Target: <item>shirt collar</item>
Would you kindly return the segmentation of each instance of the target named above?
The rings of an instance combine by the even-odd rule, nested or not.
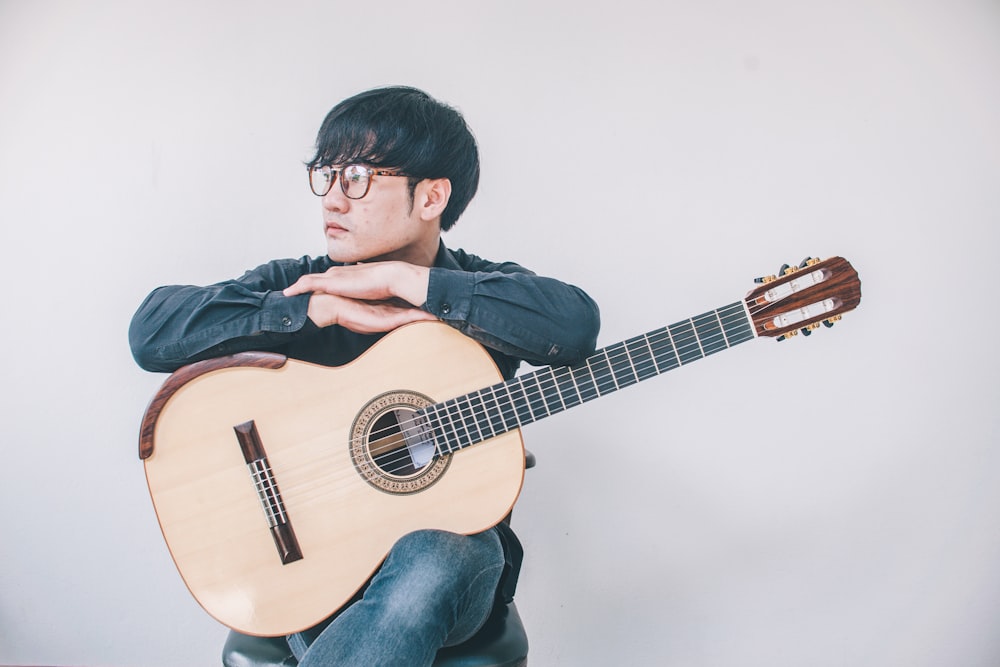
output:
[[[455,270],[461,270],[462,267],[455,258],[452,252],[444,245],[443,241],[439,241],[439,248],[435,260],[434,267]]]

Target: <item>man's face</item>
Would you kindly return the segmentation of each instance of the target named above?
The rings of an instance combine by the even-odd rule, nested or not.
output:
[[[399,260],[426,265],[428,252],[432,263],[437,249],[439,231],[437,224],[424,220],[414,208],[406,176],[372,175],[368,193],[362,199],[349,199],[343,192],[339,179],[322,198],[323,221],[329,257],[334,261],[348,263],[363,261]]]

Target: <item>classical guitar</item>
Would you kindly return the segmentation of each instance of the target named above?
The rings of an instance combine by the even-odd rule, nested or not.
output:
[[[742,300],[607,347],[574,366],[542,369],[504,381],[484,348],[443,323],[416,323],[393,331],[357,360],[343,367],[321,367],[270,353],[243,353],[192,364],[171,375],[149,405],[141,425],[140,452],[157,517],[173,559],[188,588],[205,610],[225,625],[248,634],[281,635],[307,628],[333,613],[363,585],[398,538],[416,529],[435,528],[464,533],[483,531],[507,516],[520,492],[525,468],[520,427],[760,336],[781,337],[831,323],[860,303],[859,275],[845,259],[812,260],[764,280]]]

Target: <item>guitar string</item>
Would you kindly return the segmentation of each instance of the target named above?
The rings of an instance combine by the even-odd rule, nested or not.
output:
[[[579,396],[579,401],[567,407],[572,407],[586,401],[604,395],[599,387],[603,383],[611,382],[617,385],[617,380],[614,371],[614,365],[624,358],[632,361],[628,344],[636,341],[641,338],[647,339],[652,353],[650,360],[654,366],[656,372],[646,378],[639,378],[636,372],[634,381],[629,382],[627,386],[652,377],[661,374],[657,361],[657,357],[667,350],[676,355],[679,364],[671,366],[669,370],[703,357],[701,353],[688,359],[686,355],[696,347],[700,348],[704,345],[712,345],[721,336],[725,339],[727,327],[732,329],[732,320],[737,319],[737,315],[742,315],[742,309],[738,309],[733,312],[727,313],[725,318],[730,326],[723,325],[716,333],[701,339],[694,327],[694,317],[688,321],[669,326],[609,347],[604,349],[605,352],[615,349],[614,356],[606,354],[609,364],[607,368],[602,372],[595,374],[593,368],[588,368],[594,387],[595,393],[588,399]],[[516,377],[509,381],[500,383],[471,393],[461,397],[440,402],[428,407],[444,406],[448,403],[479,394],[484,407],[488,410],[499,410],[502,428],[506,428],[503,406],[510,406],[509,410],[518,426],[525,425],[521,422],[517,403],[509,393],[507,400],[501,401],[496,398],[494,387],[501,387],[508,388],[516,382],[520,387],[520,392],[523,397],[522,406],[527,407],[530,413],[531,405],[535,405],[544,411],[543,417],[554,413],[549,410],[542,384],[545,380],[539,380],[539,375],[548,372],[552,374],[552,378],[548,380],[551,384],[546,387],[549,391],[554,387],[558,393],[558,382],[555,378],[555,374],[560,372],[572,375],[575,367],[560,367],[541,370],[534,373]],[[468,437],[473,433],[472,425],[480,436],[483,436],[483,429],[480,424],[488,425],[493,429],[493,422],[489,420],[470,422],[466,421],[467,416],[460,407],[457,415],[445,414],[451,422],[459,421]],[[410,454],[402,448],[398,456],[383,457],[378,463],[378,467],[394,472],[400,472],[392,469],[402,460],[410,461]],[[455,431],[454,425],[448,426],[441,417],[430,417],[423,422],[432,429],[436,429],[442,434],[446,431]],[[492,399],[483,400],[481,394],[488,389],[494,394]],[[697,317],[704,317],[718,314],[721,321],[723,308]],[[523,380],[534,378],[535,389],[525,386]],[[486,437],[476,437],[475,442],[481,442],[490,439],[496,435],[494,428],[494,434]],[[675,337],[671,329],[678,327],[684,327]],[[460,436],[455,434],[456,443],[461,449]],[[327,479],[315,480],[319,484],[327,484]],[[344,474],[349,477],[354,475],[353,471],[349,471]],[[744,319],[740,324],[745,327],[748,323]],[[676,346],[667,341],[671,336]],[[399,429],[391,428],[390,430],[394,433]],[[370,439],[373,435],[369,434],[365,439]],[[682,360],[680,356],[685,356],[687,361]],[[406,438],[406,431],[400,433]],[[736,342],[746,342],[748,338]],[[537,420],[532,417],[528,422]],[[509,427],[508,432],[516,427]],[[474,409],[470,403],[469,410]],[[472,441],[471,436],[465,439]],[[582,370],[582,366],[575,369]],[[436,435],[431,437],[436,440]],[[691,326],[687,327],[689,321]],[[661,345],[661,341],[666,344]],[[378,435],[377,430],[374,434]],[[723,307],[727,309],[732,307]]]
[[[336,470],[328,475],[312,478],[307,484],[320,489],[320,493],[325,493],[324,487],[331,482],[336,483],[339,477],[351,478],[356,474],[352,468],[345,468],[341,470]],[[544,394],[536,382],[534,388],[522,386],[525,401],[534,401],[537,405],[544,401]],[[401,460],[409,459],[408,451],[402,450],[399,456],[388,459],[384,458],[379,462],[379,467],[383,469],[390,469]],[[609,367],[594,375],[594,386],[609,384],[613,375],[613,370]],[[304,496],[304,485],[300,484],[293,488],[279,479],[277,483],[283,493],[294,491],[300,498]],[[433,417],[428,420],[432,428],[436,428],[441,432],[446,426],[442,419]],[[693,349],[697,344],[692,333],[686,337],[680,347]],[[287,475],[295,472],[295,467],[286,465],[281,472],[281,477],[287,480]],[[611,357],[616,360],[622,360],[627,355],[627,350]],[[302,465],[302,467],[313,467],[315,462],[311,461]],[[522,376],[511,380],[516,383],[523,383]],[[670,346],[658,345],[662,352]],[[353,445],[361,439],[349,441],[349,445]],[[469,424],[464,425],[468,432]],[[442,405],[446,401],[435,405]]]
[[[732,321],[736,319],[740,326],[750,325],[752,332],[752,323],[738,317],[743,315],[742,308],[734,308],[737,303],[696,317],[700,318],[715,315],[722,319],[722,311],[733,307],[733,312],[728,312],[724,316],[730,326],[724,325],[714,334],[701,339],[694,324],[695,317],[687,321],[674,324],[605,348],[587,359],[592,359],[603,351],[608,361],[608,367],[595,373],[593,367],[588,367],[595,393],[587,399],[579,396],[580,400],[567,408],[604,395],[599,387],[604,383],[618,384],[614,371],[614,365],[624,359],[632,360],[628,344],[643,338],[647,341],[652,355],[650,359],[656,372],[646,378],[639,378],[637,372],[635,381],[628,382],[627,386],[662,373],[656,360],[665,352],[674,354],[677,365],[671,365],[667,371],[703,357],[702,352],[687,359],[686,355],[697,347],[715,344],[720,336],[725,340],[727,328],[732,329]],[[494,395],[488,404],[484,399],[483,406],[489,410],[501,410],[500,418],[505,427],[503,405],[511,406],[509,410],[519,427],[525,425],[521,421],[517,403],[509,393],[507,400],[501,401],[497,400],[494,387],[508,388],[516,382],[520,387],[520,392],[523,397],[522,406],[527,407],[530,413],[532,405],[536,405],[546,413],[542,417],[554,414],[548,406],[539,376],[547,372],[553,374],[549,388],[554,388],[558,391],[558,384],[553,375],[559,372],[573,374],[574,370],[581,371],[583,366],[556,367],[544,369],[505,381],[463,396],[439,402],[421,409],[423,411],[430,407],[444,406],[448,403],[490,390]],[[430,417],[424,422],[431,428],[443,433],[447,431],[454,431],[454,425],[448,426],[441,417]],[[400,460],[407,460],[411,458],[407,451],[401,450],[397,457],[382,458],[379,462],[378,467],[385,469],[398,464]],[[456,417],[467,435],[472,434],[471,422],[465,422],[466,416],[460,407],[458,415],[445,414],[450,421],[454,422]],[[329,481],[338,481],[329,475],[311,481],[310,486],[321,487],[326,494]],[[534,379],[535,388],[532,389],[524,384],[525,379]],[[765,304],[759,308],[747,307],[752,315],[770,304]],[[353,477],[356,473],[349,469],[340,474],[344,477]],[[482,436],[481,422],[475,421],[475,430]],[[476,438],[476,442],[482,442],[496,436],[495,431],[493,436]],[[492,423],[488,419],[485,423],[492,427]],[[389,430],[394,433],[399,429],[391,428]],[[461,445],[456,434],[456,444]],[[297,492],[302,489],[304,485],[299,485]],[[529,422],[538,420],[532,416]],[[371,439],[371,433],[364,439]],[[747,338],[736,342],[746,342]],[[438,439],[436,433],[432,439]],[[405,440],[406,434],[401,432]],[[725,341],[726,347],[731,346]],[[380,435],[376,430],[375,435]],[[677,331],[673,330],[682,327]]]
[[[627,386],[652,377],[661,374],[655,355],[661,355],[666,351],[677,354],[678,358],[685,357],[683,363],[688,363],[702,357],[700,350],[697,356],[688,357],[689,352],[704,345],[712,345],[718,342],[719,337],[725,338],[725,329],[719,329],[718,333],[702,338],[697,335],[696,329],[692,326],[684,328],[686,332],[683,336],[679,333],[674,338],[675,342],[680,340],[676,347],[676,352],[665,336],[670,337],[666,327],[609,347],[605,349],[617,348],[613,355],[607,355],[609,366],[602,371],[595,374],[593,368],[588,368],[588,372],[591,376],[594,387],[594,394],[588,398],[579,397],[577,401],[566,407],[573,407],[588,400],[604,395],[599,386],[617,383],[614,371],[614,365],[621,363],[622,359],[632,359],[627,343],[634,342],[642,338],[649,338],[650,348],[654,354],[649,360],[657,372],[640,379],[637,372],[634,379],[628,382]],[[504,422],[502,427],[507,431],[512,430],[517,427],[506,428],[503,415],[505,412],[513,415],[514,421],[520,426],[524,426],[519,417],[516,402],[509,394],[506,400],[498,400],[493,389],[497,387],[508,387],[515,383],[520,385],[520,392],[523,396],[522,405],[526,407],[530,404],[535,405],[544,412],[543,417],[563,410],[549,411],[545,390],[551,391],[554,387],[558,392],[556,374],[561,372],[565,375],[573,373],[574,367],[559,367],[557,368],[541,369],[534,373],[516,377],[509,381],[500,383],[457,398],[465,398],[479,394],[489,390],[495,395],[491,398],[485,399],[479,396],[483,405],[487,410],[500,411],[500,422]],[[452,416],[456,417],[467,436],[471,436],[473,429],[479,434],[476,438],[466,437],[466,440],[474,440],[480,442],[490,439],[498,434],[494,430],[493,435],[484,436],[483,431],[485,426],[492,428],[494,423],[488,419],[471,421],[467,421],[469,414],[462,414],[461,407],[458,414],[448,416],[452,422],[456,421]],[[393,467],[398,465],[400,461],[411,461],[410,455],[406,450],[401,448],[398,456],[382,456],[377,465],[381,468],[393,472]],[[431,428],[443,433],[447,431],[455,431],[454,425],[448,426],[442,418],[429,417],[424,423]],[[535,377],[534,389],[524,385],[524,379]],[[729,321],[730,327],[736,314],[742,315],[742,310],[737,313],[729,313],[724,317]],[[388,430],[394,433],[398,431],[405,439],[407,431],[393,427]],[[427,407],[443,406],[458,399],[450,399]],[[538,380],[538,375],[550,374],[552,378]],[[461,435],[455,435],[455,442],[460,445]],[[379,435],[377,430],[363,439],[371,439],[372,435]],[[676,364],[666,370],[670,370],[684,364]],[[686,325],[688,323],[680,323],[671,327]],[[346,476],[354,475],[351,470]],[[662,345],[655,341],[661,341],[666,343]],[[475,410],[470,403],[469,410]],[[509,409],[505,411],[503,407],[508,405]],[[528,422],[536,420],[530,418]],[[322,484],[327,480],[320,480]],[[748,339],[737,341],[742,342]],[[582,370],[582,367],[575,370]],[[354,440],[351,444],[358,441]]]
[[[461,396],[424,407],[419,412],[427,414],[430,408],[438,415],[444,407],[444,417],[430,417],[422,422],[427,426],[441,431],[448,450],[445,454],[488,439],[523,425],[516,405],[517,399],[510,395],[509,387],[519,384],[524,404],[537,405],[549,416],[605,394],[597,387],[610,381],[617,384],[615,368],[624,368],[623,359],[629,363],[633,378],[627,382],[627,386],[663,373],[657,360],[667,350],[674,352],[673,346],[663,338],[668,335],[665,327],[605,348],[617,348],[613,357],[608,355],[608,367],[602,376],[595,376],[592,369],[586,368],[594,388],[594,397],[582,398],[576,384],[576,372],[585,370],[583,366],[568,366],[544,368]],[[732,322],[736,314],[743,315],[741,311],[724,315],[728,321],[717,333],[703,338],[697,334],[692,321],[689,332],[680,347],[679,356],[669,370],[679,366],[680,355],[687,358],[688,353],[698,347],[699,355],[682,363],[687,363],[703,356],[700,351],[701,345],[713,345],[721,341],[728,347],[725,328],[735,329]],[[637,359],[629,349],[629,344],[647,348],[650,354],[644,367],[636,368],[636,364],[643,364],[642,359]],[[379,466],[385,469],[411,457],[401,449],[397,460],[384,457],[379,461]],[[444,424],[445,417],[454,422],[455,416],[470,443],[461,445],[462,435]],[[568,406],[563,403],[561,384],[577,394]],[[401,435],[419,437],[420,423],[413,430],[399,429]],[[497,398],[495,390],[499,387],[505,389],[506,398]],[[506,416],[509,412],[517,425],[507,427]],[[548,406],[556,400],[562,406],[552,411]],[[534,380],[535,390],[525,386],[525,380]],[[367,438],[376,439],[382,434],[375,430]],[[448,436],[450,432],[457,447],[452,448]],[[468,408],[463,408],[458,404],[464,398]],[[458,412],[451,412],[447,404],[453,404]],[[646,377],[640,377],[641,370],[647,371]],[[495,432],[497,423],[502,429],[500,433]],[[483,409],[477,409],[473,401],[478,402]],[[566,381],[572,381],[575,385],[571,388]],[[665,341],[667,345],[659,345],[657,341]],[[491,419],[491,414],[497,415],[498,420]],[[396,429],[391,427],[387,431],[395,433]],[[492,433],[486,436],[486,428]]]
[[[665,354],[677,356],[667,370],[673,369],[702,357],[700,351],[695,355],[690,355],[694,350],[704,346],[712,346],[721,342],[728,347],[724,329],[703,338],[699,337],[692,323],[692,321],[675,324],[606,348],[610,353],[606,355],[609,363],[604,369],[586,368],[594,388],[593,394],[585,400],[581,395],[575,402],[565,407],[573,407],[589,400],[605,395],[599,387],[617,385],[614,369],[615,365],[627,359],[632,361],[632,356],[626,344],[647,337],[652,355],[649,360],[656,372],[640,379],[635,372],[634,378],[621,388],[635,384],[642,379],[646,379],[662,373],[656,358]],[[563,410],[549,411],[542,383],[537,380],[539,374],[551,373],[552,377],[546,381],[545,388],[557,388],[557,381],[554,375],[558,373],[572,374],[574,370],[581,371],[583,367],[565,366],[553,368],[544,369],[484,388],[457,398],[465,398],[498,387],[508,387],[514,384],[520,385],[520,392],[523,396],[522,406],[535,405],[544,413],[540,418]],[[483,406],[488,410],[497,410],[501,412],[499,424],[504,421],[503,413],[514,415],[513,419],[519,426],[523,425],[516,401],[510,395],[504,400],[497,400],[494,392],[493,397],[483,400]],[[494,423],[487,419],[473,422],[460,412],[456,415],[448,415],[456,417],[466,434],[471,434],[475,431],[482,435],[483,428]],[[390,455],[379,460],[378,467],[390,471],[402,461],[411,459],[408,451],[403,447],[397,456]],[[426,419],[425,423],[440,434],[447,430],[454,432],[454,427],[446,425],[444,418],[431,416]],[[326,487],[331,481],[336,482],[337,472],[310,480],[309,486]],[[424,411],[429,407],[442,406],[457,399],[449,399],[420,409]],[[352,477],[357,474],[351,469],[347,469],[338,475],[345,477]],[[725,319],[730,320],[730,324],[735,315],[743,316],[742,308],[735,313],[725,315]],[[524,385],[524,380],[535,377],[534,388]],[[304,485],[300,484],[294,490],[301,498]],[[683,331],[670,333],[669,328],[683,326]],[[370,440],[374,436],[380,435],[377,431],[362,438]],[[474,439],[478,442],[491,439],[494,435]],[[676,346],[672,345],[669,340],[672,335]],[[396,433],[398,428],[384,429]],[[352,445],[360,439],[354,439],[348,443]],[[283,473],[289,472],[290,468],[284,468]],[[457,435],[455,439],[456,444],[460,444]],[[436,432],[433,439],[439,439]],[[743,342],[750,339],[743,339],[737,342]],[[407,434],[400,431],[404,438]],[[507,411],[501,406],[508,406]],[[508,431],[517,427],[511,427]]]
[[[668,371],[707,356],[703,353],[683,360],[682,356],[694,351],[695,347],[704,348],[705,344],[712,345],[719,336],[726,336],[726,325],[717,333],[700,340],[694,324],[695,317],[686,321],[674,324],[599,350],[596,354],[604,353],[609,365],[603,370],[586,365],[595,391],[587,398],[578,395],[579,402],[565,407],[572,407],[604,395],[601,390],[602,382],[614,384],[616,388],[620,388],[614,372],[616,362],[626,357],[633,363],[627,343],[643,338],[650,349],[652,363],[656,372],[646,378],[639,378],[636,371],[636,380],[626,385],[636,384],[640,380],[667,372],[660,368],[660,355],[668,351],[675,356],[676,365],[668,365]],[[344,467],[343,471],[320,476],[320,478],[297,484],[278,483],[278,487],[286,492],[290,490],[295,491],[295,502],[306,504],[338,494],[346,495],[351,493],[350,487],[335,483],[338,477],[356,479],[356,473],[349,467]],[[552,373],[582,371],[582,366],[574,366],[543,369],[496,384],[485,389],[501,386],[508,388],[514,383],[518,383],[523,399],[521,405],[531,410],[531,405],[544,406],[545,417],[550,414],[538,374],[547,371]],[[744,301],[732,305],[740,307],[726,316],[727,319],[743,315],[742,327],[749,325],[751,335],[747,338],[741,338],[732,344],[726,339],[727,348],[755,337],[755,324],[752,316],[773,304],[761,304],[759,308]],[[508,404],[512,406],[513,416],[519,427],[523,425],[518,414],[519,407],[508,392]],[[441,417],[427,419],[433,429],[445,430],[445,424]],[[296,466],[301,469],[315,467],[317,462],[312,461],[307,464],[282,468],[278,475],[282,476]],[[535,390],[525,386],[524,382],[527,377],[534,377]],[[240,503],[235,503],[227,510],[234,515],[243,513],[237,507]],[[715,315],[721,317],[722,310],[731,308],[727,306],[703,315]],[[457,399],[449,399],[435,404],[439,406]],[[751,316],[748,322],[745,317],[744,306]],[[494,392],[494,406],[501,409]],[[684,327],[684,330],[674,331],[674,327]],[[692,325],[689,330],[685,327],[688,323]],[[471,394],[482,393],[483,389]],[[594,359],[592,354],[587,360]],[[501,423],[504,418],[501,411]],[[466,424],[466,433],[470,432]],[[535,421],[533,414],[530,421]],[[559,390],[557,383],[553,385]]]
[[[296,501],[305,504],[329,498],[331,494],[341,493],[349,495],[349,490],[338,483],[344,478],[355,479],[357,475],[353,468],[344,468],[339,472],[335,470],[328,474],[314,478],[306,483],[301,483],[291,487],[296,496]],[[676,344],[676,352],[681,356],[699,346],[696,330],[692,329],[685,337],[675,337]],[[524,393],[524,402],[534,400],[539,406],[544,405],[544,398],[538,398],[544,395],[539,384],[535,383],[537,387],[533,390],[521,386]],[[601,381],[608,382],[613,382],[614,371],[610,366],[601,373],[593,376],[595,388]],[[628,355],[628,349],[621,343],[619,347],[619,352],[608,359],[618,361]],[[721,329],[718,334],[702,339],[702,344],[712,345],[712,339],[718,339],[720,335],[724,337],[726,333]],[[681,364],[671,366],[666,370],[670,370],[704,357],[699,355],[688,358]],[[661,353],[674,347],[668,343],[666,345],[658,344],[654,349]],[[428,421],[436,427],[444,427],[443,420],[433,418]],[[509,381],[499,383],[493,386],[505,385],[514,382],[520,382],[524,376],[518,376]],[[543,371],[547,370],[558,371],[571,371],[573,367],[560,367],[553,369],[540,369]],[[658,329],[659,337],[663,341],[663,335],[667,333],[665,327],[663,331]],[[582,399],[566,408],[573,407],[587,401]],[[747,338],[740,338],[735,344],[750,340],[753,336]],[[392,462],[381,462],[379,467],[388,467]],[[597,398],[604,395],[598,391],[590,399]],[[500,403],[495,401],[492,407],[499,409]],[[409,458],[407,453],[403,451],[402,457]],[[441,405],[449,401],[444,401],[434,405]],[[546,410],[544,416],[555,413],[550,413]],[[628,385],[637,384],[638,379]],[[663,374],[657,369],[656,375]],[[490,440],[492,436],[481,441]],[[519,423],[519,426],[527,425]]]

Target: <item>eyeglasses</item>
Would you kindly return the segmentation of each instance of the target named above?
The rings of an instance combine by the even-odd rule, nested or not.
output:
[[[389,170],[378,170],[359,165],[352,164],[339,168],[335,168],[328,166],[316,166],[308,169],[310,188],[316,196],[325,196],[331,189],[335,180],[339,177],[341,188],[345,196],[350,199],[361,199],[367,195],[371,185],[371,179],[372,175],[389,176],[408,176],[401,172]]]

